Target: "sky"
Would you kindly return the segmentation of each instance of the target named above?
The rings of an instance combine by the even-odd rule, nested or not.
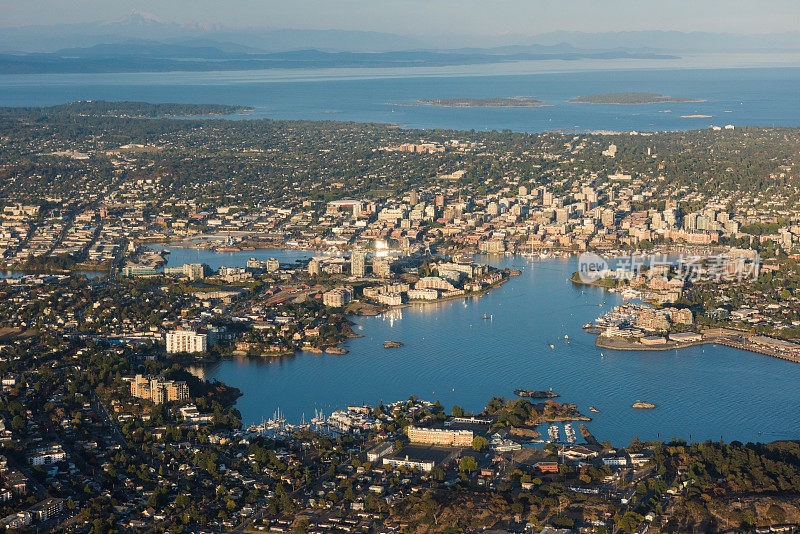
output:
[[[78,22],[107,21],[123,18],[133,10],[149,13],[163,21],[184,24],[194,23],[242,27],[368,30],[408,35],[460,34],[491,35],[519,34],[530,35],[561,30],[593,32],[636,30],[673,30],[755,34],[797,30],[800,17],[800,1],[796,0],[23,0],[0,0],[0,27],[13,27]]]

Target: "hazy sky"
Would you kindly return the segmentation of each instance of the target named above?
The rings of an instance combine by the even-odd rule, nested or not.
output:
[[[608,31],[651,29],[747,33],[763,33],[796,30],[800,19],[800,0],[131,0],[0,0],[0,27],[121,19],[134,9],[151,14],[165,21],[277,28],[355,29],[419,35],[444,34],[534,34],[557,30]]]

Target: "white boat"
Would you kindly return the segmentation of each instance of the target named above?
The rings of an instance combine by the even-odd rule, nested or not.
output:
[[[574,430],[571,424],[570,423],[566,423],[564,427],[565,434],[566,436],[566,440],[570,443],[574,443],[576,440],[576,435]]]

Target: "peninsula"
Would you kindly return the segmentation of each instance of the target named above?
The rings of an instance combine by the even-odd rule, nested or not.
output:
[[[252,107],[236,105],[207,104],[165,103],[156,103],[125,101],[83,100],[47,107],[12,107],[3,109],[3,117],[11,119],[35,118],[39,120],[74,117],[116,118],[121,119],[176,118],[223,116],[231,115],[237,113],[254,111]]]
[[[679,103],[702,102],[706,100],[697,99],[672,97],[656,93],[644,92],[615,92],[580,96],[569,101],[569,103],[596,104],[627,105],[638,105],[660,103]]]

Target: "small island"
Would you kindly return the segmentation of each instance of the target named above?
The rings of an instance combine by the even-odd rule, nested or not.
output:
[[[521,389],[515,389],[514,394],[520,397],[526,398],[539,399],[550,399],[559,397],[559,395],[551,391],[540,391]]]
[[[517,107],[542,107],[548,105],[533,97],[517,96],[515,97],[485,98],[460,98],[438,99],[418,99],[416,103],[391,103],[388,105],[403,106],[410,106],[422,104],[439,107],[466,108],[488,108]]]
[[[657,408],[655,404],[639,401],[638,401],[632,405],[633,408],[638,409],[652,409]]]
[[[637,105],[661,103],[680,103],[705,102],[705,100],[686,98],[679,98],[648,92],[615,92],[580,96],[569,101],[569,103],[618,105]]]

